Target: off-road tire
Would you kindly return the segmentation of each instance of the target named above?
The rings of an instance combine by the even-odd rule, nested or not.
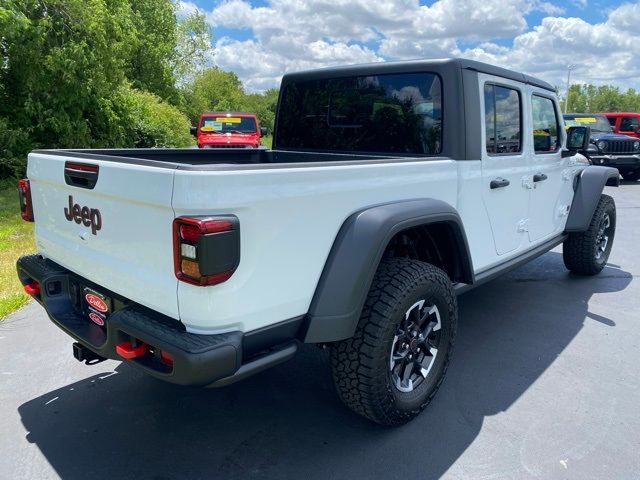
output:
[[[640,170],[629,170],[631,171],[626,171],[621,173],[622,176],[624,180],[629,181],[637,181],[640,177]]]
[[[602,194],[588,228],[585,232],[578,232],[570,233],[563,245],[563,257],[564,263],[567,269],[574,273],[582,275],[594,275],[599,273],[603,269],[607,262],[612,246],[615,234],[616,218],[616,210],[615,203],[612,197]],[[598,258],[596,257],[598,246],[598,235],[604,219],[608,214],[611,224],[611,230],[605,252]]]
[[[378,268],[353,337],[336,343],[331,348],[331,364],[334,381],[340,399],[353,411],[382,425],[393,426],[405,423],[417,416],[431,401],[443,381],[449,363],[457,326],[457,302],[450,279],[445,272],[428,263],[402,258],[384,259]],[[438,352],[427,375],[416,389],[408,393],[399,391],[392,380],[390,369],[391,353],[398,328],[410,307],[422,298],[438,307],[443,335]]]

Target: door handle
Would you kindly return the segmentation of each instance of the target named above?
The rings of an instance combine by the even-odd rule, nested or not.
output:
[[[539,182],[544,181],[549,177],[545,174],[543,173],[538,173],[533,176],[533,181],[535,182]]]
[[[510,181],[501,177],[498,177],[490,182],[490,188],[493,189],[502,188],[507,186],[510,185]]]

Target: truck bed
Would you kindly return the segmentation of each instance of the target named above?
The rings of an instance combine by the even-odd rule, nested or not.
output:
[[[271,165],[332,162],[382,161],[400,158],[404,155],[388,156],[362,154],[292,151],[281,150],[234,148],[204,149],[146,148],[144,149],[61,149],[37,150],[32,153],[55,155],[89,160],[89,159],[150,166],[173,169],[195,170],[244,165]],[[415,159],[415,155],[410,156]]]
[[[30,152],[28,168],[35,220],[35,236],[40,254],[96,286],[181,322],[190,333],[213,334],[229,331],[247,332],[302,315],[308,310],[316,286],[333,243],[344,221],[363,206],[430,196],[457,206],[458,163],[445,157],[364,155],[254,149],[225,149],[185,149],[45,150]],[[208,289],[179,281],[175,274],[173,221],[178,217],[192,217],[233,214],[240,222],[240,264],[230,280]],[[97,167],[93,187],[81,183],[82,163]],[[100,225],[82,224],[82,210],[100,212]]]

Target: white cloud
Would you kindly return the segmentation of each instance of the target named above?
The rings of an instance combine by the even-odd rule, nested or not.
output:
[[[583,9],[587,7],[588,3],[588,0],[570,0],[570,4],[571,3],[579,8]]]
[[[542,23],[530,31],[515,37],[512,47],[505,50],[492,51],[481,46],[462,52],[463,56],[517,69],[536,75],[564,88],[567,65],[577,65],[573,75],[576,82],[613,83],[622,86],[637,86],[640,75],[640,29],[633,33],[625,31],[628,25],[621,14],[631,10],[631,5],[624,5],[611,12],[606,22],[594,25],[577,18],[566,18],[550,17],[543,19]]]
[[[548,15],[560,15],[565,13],[567,11],[562,7],[558,6],[552,3],[544,1],[538,1],[533,5],[535,5],[535,9],[540,11]],[[580,0],[583,1],[587,0]]]
[[[214,62],[223,69],[235,71],[243,81],[247,89],[258,91],[277,86],[284,72],[309,69],[332,65],[375,62],[383,60],[372,51],[359,45],[348,45],[344,43],[331,43],[321,40],[302,45],[290,45],[293,55],[286,55],[267,49],[262,45],[254,40],[238,41],[222,38],[216,44]]]
[[[617,83],[623,85],[638,86],[640,75],[640,29],[636,27],[640,14],[640,1],[623,4],[612,10],[603,23],[591,24],[579,18],[564,18],[565,10],[552,1],[538,0],[436,0],[427,7],[416,0],[269,0],[266,6],[254,7],[245,0],[227,0],[213,4],[207,13],[208,22],[215,28],[245,29],[252,33],[252,39],[244,41],[222,38],[217,41],[215,61],[220,67],[236,71],[249,89],[258,90],[277,85],[283,72],[339,64],[359,63],[395,59],[461,56],[481,60],[534,74],[558,85],[563,85],[567,64],[578,64],[574,74],[576,81]],[[545,17],[539,25],[530,26],[526,18],[535,11],[544,13]],[[193,8],[190,2],[179,2],[182,10]],[[587,0],[569,0],[583,8]]]

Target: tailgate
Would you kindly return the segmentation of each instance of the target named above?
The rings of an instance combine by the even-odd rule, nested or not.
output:
[[[59,154],[30,153],[28,168],[34,212],[36,241],[40,253],[81,276],[136,302],[178,319],[177,286],[173,265],[172,223],[174,215],[171,205],[174,170],[165,168],[76,157],[72,158]],[[66,170],[72,176],[65,178],[66,161],[81,165],[75,167],[76,173],[83,165],[98,166],[97,181],[91,190],[82,179],[88,174],[80,172],[76,183],[73,176],[74,169]]]

